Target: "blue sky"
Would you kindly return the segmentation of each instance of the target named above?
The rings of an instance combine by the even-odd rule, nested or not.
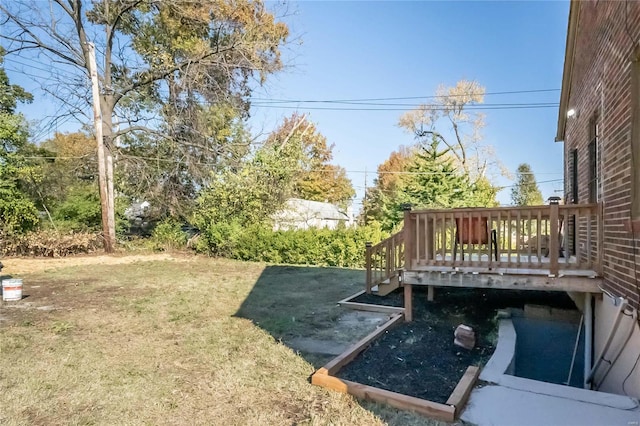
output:
[[[426,96],[433,95],[439,84],[451,86],[461,79],[476,80],[486,87],[486,93],[560,88],[562,75],[569,4],[563,1],[530,2],[526,1],[499,2],[425,1],[392,2],[374,1],[304,1],[293,5],[294,14],[286,19],[294,35],[303,41],[285,53],[285,61],[291,68],[271,80],[255,97],[298,100],[326,100]],[[346,168],[358,193],[354,208],[358,208],[364,191],[364,170],[368,171],[368,185],[372,185],[376,169],[399,145],[415,142],[412,136],[396,126],[402,111],[338,111],[309,109],[317,104],[300,103],[286,105],[297,106],[300,113],[307,113],[334,147],[334,162]],[[540,184],[545,199],[562,188],[562,144],[554,142],[558,110],[554,108],[485,111],[485,141],[493,145],[499,158],[513,172],[522,161],[530,164],[539,182],[554,181]],[[484,103],[508,103],[559,102],[558,91],[508,95],[487,95]],[[254,108],[254,129],[269,129],[294,109]],[[499,193],[499,202],[510,204],[510,188]],[[497,184],[504,186],[511,185],[511,181],[500,179]]]
[[[286,20],[291,29],[293,43],[283,52],[286,70],[272,77],[253,94],[255,99],[326,100],[431,96],[440,84],[451,86],[461,79],[477,80],[490,93],[560,88],[561,83],[569,5],[568,1],[406,1],[301,1],[289,4]],[[296,110],[309,116],[334,147],[334,162],[346,168],[357,192],[354,208],[358,210],[364,193],[366,169],[367,185],[372,186],[377,166],[400,146],[414,143],[414,137],[396,126],[402,111],[355,111],[317,110],[309,108],[327,104],[287,103],[288,108],[255,107],[252,111],[251,125],[254,131],[270,132],[284,118]],[[490,110],[486,113],[485,141],[493,145],[500,160],[513,172],[521,162],[530,163],[546,199],[562,188],[562,144],[554,142],[558,110],[554,108]],[[35,103],[22,109],[28,118],[35,119],[55,112],[55,106],[48,102],[36,85],[18,72],[21,58],[6,58],[5,65],[12,82],[23,85],[37,96]],[[560,91],[485,96],[485,103],[510,103],[559,102]],[[510,188],[499,193],[499,202],[510,204]],[[30,73],[42,74],[48,65],[41,64],[43,71],[31,67]],[[495,184],[507,186],[514,182],[500,178]],[[74,130],[68,123],[57,130]],[[266,2],[270,6],[280,8],[276,2]]]

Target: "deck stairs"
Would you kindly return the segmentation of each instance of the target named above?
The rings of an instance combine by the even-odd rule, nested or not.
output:
[[[378,284],[372,287],[371,292],[376,295],[381,296],[385,296],[392,292],[401,286],[401,271],[395,271],[394,275],[384,280]]]

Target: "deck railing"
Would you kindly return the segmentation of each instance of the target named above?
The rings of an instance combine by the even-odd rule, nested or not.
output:
[[[405,255],[404,232],[401,231],[375,245],[367,243],[366,252],[367,275],[366,276],[366,287],[367,293],[371,292],[371,288],[382,283],[398,274],[398,271],[404,267]]]
[[[404,266],[406,270],[464,270],[472,272],[489,272],[560,275],[565,271],[580,275],[583,270],[585,275],[601,274],[602,260],[602,221],[601,204],[573,205],[555,205],[539,206],[405,211],[404,228],[405,259]]]

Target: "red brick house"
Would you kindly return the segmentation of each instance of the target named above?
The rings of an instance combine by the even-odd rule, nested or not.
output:
[[[603,240],[601,258],[602,296],[595,297],[594,308],[593,385],[603,391],[640,397],[640,331],[638,317],[640,306],[640,34],[640,1],[581,1],[571,0],[561,97],[556,140],[564,142],[565,172],[565,200],[566,204],[601,203]],[[568,221],[568,251],[590,250],[576,225]],[[575,293],[576,300],[584,296]]]

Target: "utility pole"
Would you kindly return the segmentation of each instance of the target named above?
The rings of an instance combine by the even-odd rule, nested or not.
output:
[[[95,47],[93,43],[87,43],[89,56],[89,67],[92,86],[92,94],[94,118],[94,127],[97,146],[98,167],[100,198],[101,202],[102,224],[104,243],[104,248],[107,253],[113,252],[115,244],[115,220],[113,203],[109,193],[109,183],[107,177],[107,155],[104,143],[102,125],[102,117],[100,101],[100,93],[96,61],[95,52]]]

